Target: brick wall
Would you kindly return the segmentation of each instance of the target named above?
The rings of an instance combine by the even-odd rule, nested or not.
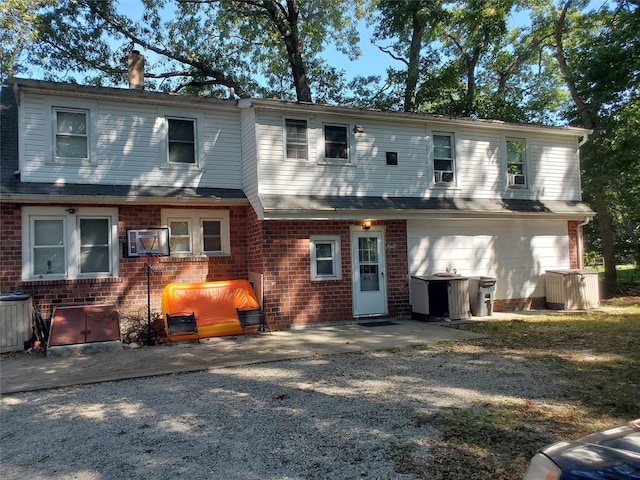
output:
[[[579,268],[580,264],[579,259],[578,238],[577,229],[578,225],[582,222],[576,221],[568,221],[569,254],[570,260],[570,268],[575,269]],[[582,228],[580,231],[581,238],[583,235]],[[583,243],[583,237],[579,240]]]
[[[276,330],[294,325],[353,320],[351,251],[350,238],[351,227],[360,225],[359,221],[262,221],[262,246],[256,246],[256,251],[262,250],[262,270],[258,273],[264,273],[264,309],[268,320]],[[388,304],[390,316],[409,314],[407,275],[406,223],[402,221],[379,222],[385,226],[387,283]],[[309,238],[314,235],[341,235],[341,260],[342,278],[338,280],[311,281]]]
[[[5,292],[21,290],[20,285],[22,260],[21,223],[21,211],[18,205],[2,202],[0,203],[0,292]]]
[[[0,234],[0,292],[21,291],[32,295],[44,317],[49,318],[55,306],[87,304],[115,304],[122,315],[146,312],[147,300],[147,265],[141,258],[122,258],[122,246],[125,239],[126,229],[156,227],[161,224],[161,206],[119,206],[119,231],[120,273],[118,278],[22,282],[22,264],[21,245],[22,241],[20,205],[3,202],[0,208],[2,230]],[[218,208],[230,210],[231,255],[222,257],[174,258],[156,258],[157,267],[162,273],[149,275],[149,288],[152,312],[159,312],[162,292],[167,283],[195,282],[247,278],[247,206],[235,206]]]

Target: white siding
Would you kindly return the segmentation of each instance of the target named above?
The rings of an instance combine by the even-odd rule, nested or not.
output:
[[[528,151],[527,162],[529,189],[508,189],[507,184],[504,132],[479,128],[449,129],[427,123],[374,121],[363,117],[307,117],[309,123],[310,161],[289,161],[284,158],[283,133],[283,115],[278,112],[257,112],[259,138],[258,142],[260,165],[260,193],[309,195],[410,196],[416,197],[509,198],[555,200],[581,200],[579,169],[576,138],[568,136],[516,133],[510,132],[507,136],[525,137]],[[327,164],[320,159],[322,148],[321,128],[324,122],[349,124],[349,132],[355,124],[364,125],[365,133],[350,134],[350,140],[356,147],[351,151],[355,153],[348,165]],[[455,135],[456,185],[449,187],[435,186],[433,182],[432,136],[433,132],[451,132]],[[386,152],[398,152],[398,166],[386,166]]]
[[[409,275],[426,275],[456,269],[457,273],[467,276],[489,276],[497,278],[495,299],[536,297],[544,296],[544,272],[550,269],[563,269],[569,267],[569,250],[567,230],[567,222],[563,220],[524,220],[513,219],[496,221],[482,220],[409,220],[407,224]]]
[[[258,154],[256,138],[255,110],[248,108],[241,110],[242,159],[243,177],[243,189],[249,201],[261,219],[263,211],[258,198],[258,186],[259,182],[258,171]]]
[[[83,101],[26,94],[22,98],[21,147],[20,151],[22,178],[25,182],[56,182],[91,184],[109,184],[237,188],[242,188],[241,148],[239,111],[210,109],[204,110],[168,108],[128,103]],[[51,115],[52,106],[80,106],[89,110],[94,123],[90,134],[93,144],[91,163],[70,162],[60,163],[52,161],[53,130]],[[161,128],[163,120],[167,114],[197,119],[203,169],[185,165],[166,166],[166,141]]]
[[[581,192],[577,141],[568,139],[564,139],[543,137],[532,137],[529,142],[532,156],[533,169],[532,173],[533,181],[533,190],[539,193],[540,197],[568,200],[581,199]]]

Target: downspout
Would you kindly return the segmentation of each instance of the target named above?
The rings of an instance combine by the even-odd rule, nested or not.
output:
[[[581,229],[591,221],[591,217],[585,217],[585,220],[577,225],[576,230],[577,239],[578,261],[578,268],[583,270],[584,266],[584,260],[582,240]],[[589,134],[585,134],[579,139],[578,144],[578,156],[579,154],[579,150],[589,139]]]
[[[585,217],[585,220],[577,225],[576,230],[577,249],[578,259],[578,268],[582,270],[584,266],[583,261],[584,261],[582,239],[581,230],[583,226],[587,225],[590,221],[592,217]]]

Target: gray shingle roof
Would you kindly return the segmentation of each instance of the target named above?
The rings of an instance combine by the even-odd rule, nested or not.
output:
[[[523,213],[527,214],[544,213],[591,216],[595,213],[583,202],[569,201],[547,201],[512,199],[435,198],[395,197],[318,196],[270,195],[262,194],[260,198],[266,212],[285,212],[324,211],[329,212],[364,211],[375,210],[387,212],[441,212],[480,213]]]

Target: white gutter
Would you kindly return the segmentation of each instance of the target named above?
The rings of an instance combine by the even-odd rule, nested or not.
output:
[[[589,135],[588,133],[584,135],[579,139],[578,148],[579,146],[579,148],[583,146],[589,139]]]

